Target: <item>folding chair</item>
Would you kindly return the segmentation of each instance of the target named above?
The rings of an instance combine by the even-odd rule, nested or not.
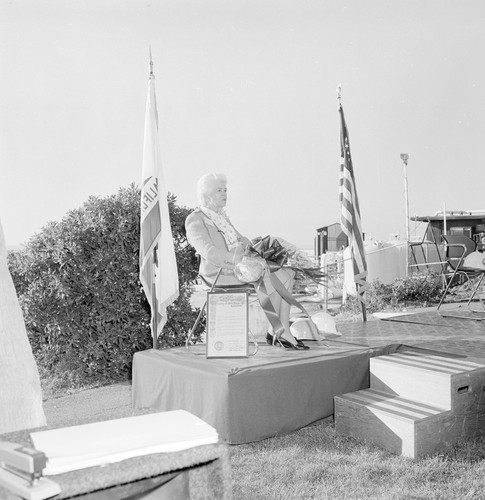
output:
[[[485,304],[477,293],[485,275],[485,267],[473,267],[467,266],[466,257],[476,251],[476,242],[464,235],[448,235],[443,237],[445,249],[445,256],[448,264],[452,272],[438,306],[437,310],[441,316],[485,320]],[[466,305],[471,313],[482,315],[478,316],[468,316],[454,314],[453,311],[439,311],[450,288],[454,285],[456,278],[462,276],[467,280],[462,284],[472,283],[474,279],[478,278],[477,283],[473,286],[473,290],[469,299]],[[482,307],[481,311],[475,310],[470,307],[471,302],[476,295]],[[483,255],[485,260],[485,253]]]
[[[226,292],[244,292],[251,294],[255,292],[254,286],[251,283],[238,285],[217,285],[217,282],[222,271],[222,267],[218,272],[218,273],[213,283],[210,283],[201,276],[199,275],[200,278],[208,288],[207,292],[211,292],[215,291],[223,293]],[[187,337],[185,346],[188,351],[191,340],[206,308],[207,302],[207,297]],[[249,336],[254,344],[254,352],[249,355],[254,356],[257,352],[259,348],[258,344],[254,335],[250,329],[248,329]]]
[[[440,252],[438,243],[428,216],[427,228],[423,235],[421,242],[409,242],[410,256],[411,258],[410,267],[416,267],[418,272],[420,271],[420,267],[424,266],[427,272],[433,269],[431,266],[436,265],[440,265],[442,275],[446,273],[446,264],[440,257]],[[428,248],[432,244],[439,259],[439,262],[428,262]],[[418,262],[418,254],[420,257],[420,261],[422,258],[422,262]],[[431,239],[428,239],[430,235]]]

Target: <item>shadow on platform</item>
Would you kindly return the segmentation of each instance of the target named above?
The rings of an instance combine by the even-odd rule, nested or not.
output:
[[[485,358],[485,322],[472,320],[471,316],[459,318],[441,316],[434,308],[423,311],[392,316],[366,322],[341,323],[337,328],[341,335],[340,340],[347,343],[376,348],[399,344],[437,351],[444,353],[476,358]]]

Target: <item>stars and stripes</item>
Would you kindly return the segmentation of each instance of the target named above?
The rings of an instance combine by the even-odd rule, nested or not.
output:
[[[366,281],[367,273],[367,268],[360,211],[350,149],[349,136],[345,120],[342,106],[339,104],[339,111],[341,122],[341,131],[340,135],[341,151],[340,182],[341,223],[342,230],[348,239],[351,252],[351,256],[353,268],[354,280],[357,286],[358,297],[363,301],[363,294],[368,286]]]

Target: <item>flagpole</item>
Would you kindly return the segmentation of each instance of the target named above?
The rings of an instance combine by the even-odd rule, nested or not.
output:
[[[367,321],[366,306],[364,302],[362,300],[361,303],[361,308],[362,312],[363,322],[365,322]],[[357,285],[357,288],[359,288],[359,285]]]
[[[152,271],[153,282],[152,287],[152,302],[150,305],[152,309],[152,314],[153,318],[152,325],[153,349],[158,349],[158,316],[156,290],[156,277],[155,264],[157,261],[157,252],[158,244],[153,248]],[[153,67],[153,62],[151,50],[151,44],[149,47],[149,65],[150,69],[149,74],[149,79],[154,78]]]
[[[157,301],[156,295],[155,274],[155,270],[153,265],[153,273],[152,296],[152,303],[149,305],[152,309],[152,314],[153,318],[152,323],[153,348],[154,349],[158,349],[158,322],[157,318],[158,314]],[[154,257],[156,251],[154,248]]]
[[[409,253],[410,231],[409,204],[408,195],[408,188],[407,169],[409,154],[405,153],[399,154],[403,164],[404,188],[405,207],[406,227],[405,225],[406,231],[406,278],[409,273]]]

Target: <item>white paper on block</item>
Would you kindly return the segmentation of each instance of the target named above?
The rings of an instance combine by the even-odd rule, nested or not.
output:
[[[134,457],[157,453],[174,452],[202,445],[218,443],[218,432],[207,423],[185,410],[175,410],[75,426],[30,433],[35,448],[45,453],[48,459],[43,475],[53,475],[89,467],[105,465]]]

